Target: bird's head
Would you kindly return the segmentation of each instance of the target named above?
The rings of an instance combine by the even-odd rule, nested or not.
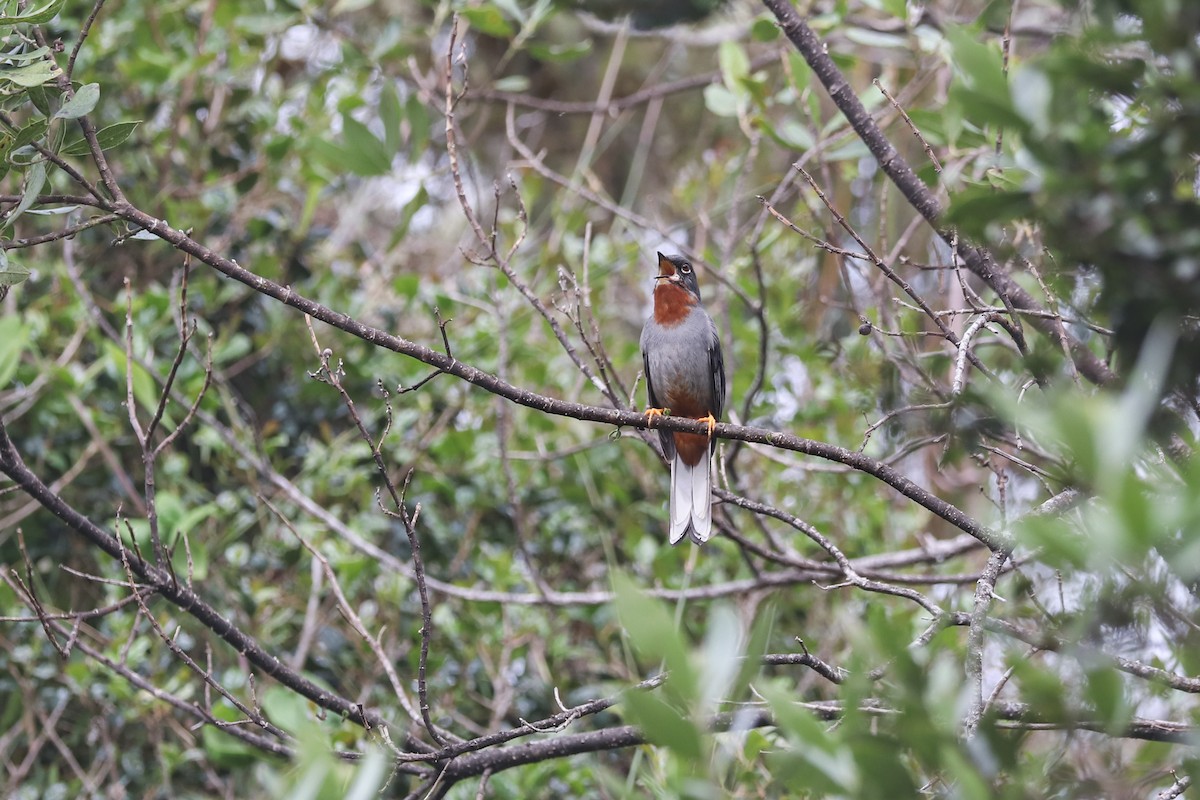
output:
[[[667,256],[657,252],[659,273],[655,279],[657,283],[665,282],[685,290],[698,301],[701,299],[697,278],[694,267],[685,259],[681,256]]]

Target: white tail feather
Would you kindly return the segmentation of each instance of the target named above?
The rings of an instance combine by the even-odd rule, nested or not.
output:
[[[711,536],[711,503],[710,454],[706,448],[700,461],[694,466],[688,466],[676,455],[672,462],[671,472],[670,525],[669,542],[673,545],[677,543],[688,533],[697,544],[704,544]]]
[[[703,544],[710,538],[712,521],[711,514],[711,487],[710,454],[709,449],[705,448],[702,458],[692,470],[692,490],[691,513],[692,529],[691,534],[693,541],[699,544]]]
[[[669,542],[673,545],[678,543],[686,533],[691,523],[692,491],[692,468],[683,463],[677,454],[672,461],[671,470],[671,489],[669,509],[670,521]]]

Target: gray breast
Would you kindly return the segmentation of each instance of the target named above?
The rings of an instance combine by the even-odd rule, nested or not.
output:
[[[707,406],[694,413],[703,414],[714,406],[712,370],[708,353],[712,343],[716,340],[715,325],[701,308],[693,308],[686,319],[678,325],[669,328],[649,322],[643,330],[640,346],[646,355],[649,377],[660,403],[681,413],[690,413],[683,408],[688,400]]]

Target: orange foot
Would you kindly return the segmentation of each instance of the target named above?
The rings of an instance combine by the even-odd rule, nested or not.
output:
[[[670,414],[670,408],[647,408],[644,412],[648,419],[648,427],[653,427],[653,420],[655,417],[666,416]]]
[[[700,418],[697,420],[706,423],[708,430],[708,436],[711,441],[717,423],[717,420],[710,414],[705,417]]]

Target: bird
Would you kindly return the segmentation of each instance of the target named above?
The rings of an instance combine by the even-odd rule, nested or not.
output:
[[[646,413],[650,420],[664,414],[706,421],[709,435],[659,430],[664,455],[671,463],[671,490],[669,506],[669,541],[673,546],[687,536],[698,545],[707,542],[711,535],[711,458],[717,442],[711,437],[724,406],[726,387],[723,355],[716,325],[701,304],[701,295],[694,266],[680,255],[667,256],[658,251],[652,314],[643,327],[640,342],[649,403]]]

